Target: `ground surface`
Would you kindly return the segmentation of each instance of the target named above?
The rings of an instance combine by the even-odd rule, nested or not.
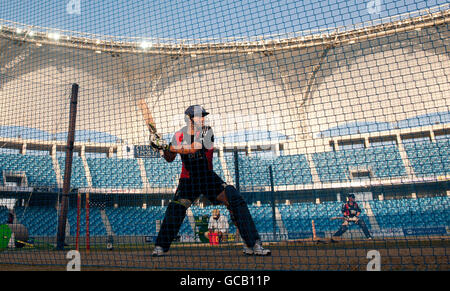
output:
[[[367,256],[370,250],[376,250],[380,253],[381,261],[381,270],[391,271],[400,270],[450,270],[450,241],[444,237],[434,239],[412,240],[343,241],[332,243],[328,241],[296,241],[264,244],[272,250],[272,255],[267,257],[243,256],[242,251],[242,246],[238,244],[227,244],[216,246],[212,246],[205,244],[175,244],[165,257],[152,257],[153,244],[139,245],[116,246],[114,250],[108,251],[102,246],[95,246],[88,251],[80,249],[81,270],[222,270],[313,270],[365,271],[370,260]],[[20,249],[11,249],[0,251],[0,270],[4,271],[9,270],[17,271],[24,270],[67,270],[67,265],[71,258],[66,258],[68,251],[72,249],[70,245],[63,251],[54,250],[50,248],[42,248],[27,246]]]

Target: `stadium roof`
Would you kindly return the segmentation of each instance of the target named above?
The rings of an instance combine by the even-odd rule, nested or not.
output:
[[[0,91],[4,100],[0,124],[7,126],[17,126],[42,130],[43,137],[47,132],[53,135],[67,131],[68,101],[60,96],[68,96],[72,82],[79,83],[81,100],[79,104],[81,116],[77,121],[77,129],[95,135],[103,132],[134,145],[147,140],[145,124],[136,109],[136,98],[146,97],[157,110],[154,117],[163,126],[162,134],[173,132],[179,125],[168,118],[185,110],[189,102],[205,102],[213,117],[217,115],[227,102],[232,104],[240,88],[240,104],[247,104],[257,115],[260,122],[267,113],[260,104],[276,99],[296,110],[280,116],[279,124],[292,121],[290,117],[304,114],[301,109],[308,97],[308,91],[314,82],[314,76],[328,48],[349,47],[355,43],[362,43],[372,39],[392,37],[389,41],[398,44],[397,34],[410,33],[417,35],[417,31],[423,29],[423,35],[427,35],[428,30],[438,29],[438,34],[448,35],[447,25],[450,20],[450,3],[437,7],[343,27],[287,34],[275,37],[198,39],[191,40],[163,39],[159,42],[142,45],[142,38],[133,36],[119,37],[35,26],[7,20],[0,20],[0,46],[3,53],[0,60]],[[233,82],[221,82],[200,76],[204,73],[219,79],[226,77],[228,72],[234,75],[239,74],[240,79]],[[269,128],[270,132],[276,132],[291,137],[297,129]],[[232,107],[228,112],[235,112],[239,119],[248,108]],[[358,46],[358,50],[368,54],[372,52]],[[13,120],[8,116],[20,116],[22,120]],[[222,137],[232,133],[223,130]],[[218,100],[217,94],[227,101]],[[182,96],[189,98],[180,103]],[[323,74],[330,74],[332,67]],[[298,133],[299,140],[305,138]],[[32,112],[23,108],[33,108]],[[42,95],[43,99],[35,98]]]
[[[441,124],[450,123],[450,111],[444,112],[430,113],[428,114],[420,115],[395,122],[353,122],[340,125],[323,131],[317,134],[317,136],[324,137],[334,137],[347,135],[360,134],[384,131],[398,129],[410,128],[426,126],[431,126],[437,124]]]
[[[155,54],[159,55],[164,54],[175,56],[185,54],[193,55],[200,54],[217,54],[247,52],[251,51],[258,52],[271,52],[279,50],[294,49],[319,45],[330,45],[344,44],[354,41],[359,41],[370,38],[383,36],[413,29],[418,29],[448,22],[450,2],[430,9],[419,10],[364,22],[342,26],[321,27],[317,29],[303,30],[286,34],[264,35],[238,37],[185,39],[178,39],[154,37],[144,37],[104,35],[54,28],[35,26],[4,19],[0,19],[1,37],[19,41],[26,41],[31,43],[89,49],[99,52],[108,52],[121,53],[126,52]]]
[[[89,35],[105,36],[157,39],[171,43],[178,40],[201,42],[221,42],[226,39],[254,40],[276,38],[290,38],[294,36],[314,34],[319,31],[339,27],[349,27],[358,25],[371,26],[377,22],[392,22],[389,18],[410,18],[409,13],[424,11],[448,4],[446,0],[365,1],[355,0],[342,1],[338,0],[318,0],[300,1],[296,0],[274,1],[255,1],[209,0],[206,4],[204,0],[178,1],[157,1],[153,0],[139,1],[75,0],[42,2],[33,0],[1,0],[0,19],[7,19],[16,23],[36,27],[45,27],[57,30],[81,33]]]

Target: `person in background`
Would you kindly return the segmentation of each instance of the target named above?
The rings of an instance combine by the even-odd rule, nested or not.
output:
[[[228,220],[226,216],[222,216],[219,209],[215,209],[212,211],[212,215],[209,220],[208,228],[208,232],[205,232],[205,235],[208,239],[210,233],[216,233],[218,234],[219,242],[221,242],[225,239],[226,240],[227,238],[229,226]]]
[[[348,201],[343,205],[341,211],[343,215],[343,222],[340,228],[332,237],[332,241],[334,241],[334,238],[339,237],[347,231],[350,222],[357,224],[363,231],[367,239],[373,240],[373,238],[370,233],[364,221],[360,218],[361,210],[355,200],[355,195],[351,193],[348,197]]]
[[[12,211],[9,211],[7,220],[7,224],[13,224],[14,222],[14,215]]]

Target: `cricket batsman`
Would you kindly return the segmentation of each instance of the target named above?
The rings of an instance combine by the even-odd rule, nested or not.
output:
[[[177,235],[186,215],[186,211],[199,196],[203,195],[215,205],[224,204],[229,211],[232,219],[245,243],[243,251],[244,255],[252,255],[267,256],[271,254],[270,250],[263,248],[260,237],[254,223],[246,202],[234,186],[226,184],[213,170],[214,133],[211,127],[205,125],[205,117],[209,114],[201,105],[192,105],[185,110],[185,126],[174,134],[172,141],[168,144],[158,136],[152,136],[150,145],[157,150],[163,151],[163,157],[168,162],[172,162],[179,153],[182,161],[182,169],[178,186],[173,199],[168,205],[155,245],[152,256],[162,256],[169,251],[172,242]]]
[[[341,226],[337,232],[332,236],[332,242],[334,237],[339,237],[347,231],[350,222],[357,224],[363,231],[367,239],[373,239],[365,223],[359,216],[361,214],[361,210],[355,200],[355,195],[351,193],[348,197],[348,201],[343,205],[341,211],[343,215],[343,222]]]

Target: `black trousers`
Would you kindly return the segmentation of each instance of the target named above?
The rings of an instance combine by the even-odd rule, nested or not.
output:
[[[358,220],[356,223],[362,230],[367,238],[368,238],[371,236],[369,231],[365,223],[362,219],[358,219]],[[341,226],[339,230],[332,236],[334,236],[338,237],[345,233],[348,229],[348,225],[349,223],[348,221],[344,221]]]
[[[166,253],[169,249],[171,244],[176,237],[185,218],[187,209],[200,195],[204,195],[215,206],[223,203],[217,200],[217,196],[225,190],[226,184],[215,172],[211,171],[199,177],[181,178],[173,200],[168,206],[156,240],[155,246],[161,246]],[[228,208],[231,212],[231,216],[246,243],[249,247],[253,247],[255,243],[259,238],[259,235],[244,199],[239,194],[235,194]]]

